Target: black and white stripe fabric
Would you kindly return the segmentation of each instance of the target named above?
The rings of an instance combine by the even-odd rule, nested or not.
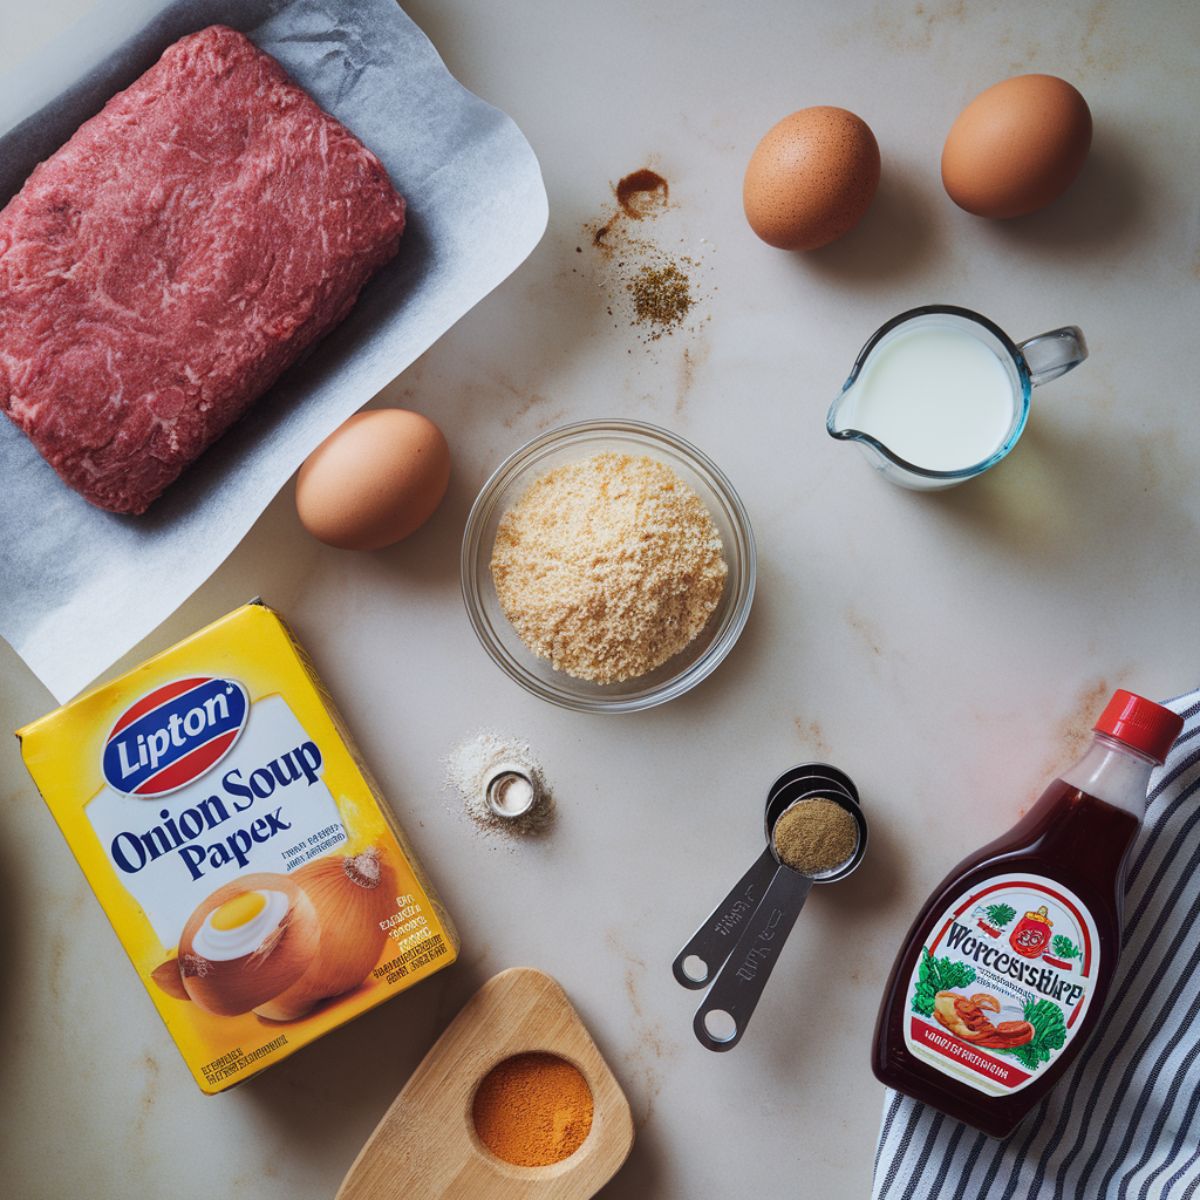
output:
[[[1147,815],[1128,868],[1123,954],[1101,1025],[1057,1086],[1006,1141],[993,1140],[929,1108],[891,1091],[886,1094],[874,1172],[873,1200],[1189,1200],[1200,1195],[1200,691],[1167,704],[1186,719],[1185,727],[1165,765],[1151,777]]]

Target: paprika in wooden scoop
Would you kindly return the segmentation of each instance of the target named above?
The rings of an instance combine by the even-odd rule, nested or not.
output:
[[[477,992],[434,1045],[378,1125],[344,1179],[336,1200],[375,1200],[477,1196],[498,1200],[582,1200],[599,1191],[625,1162],[635,1135],[629,1105],[618,1083],[558,982],[539,971],[517,967],[496,975]]]

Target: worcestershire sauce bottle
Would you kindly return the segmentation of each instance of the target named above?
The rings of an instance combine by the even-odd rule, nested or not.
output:
[[[1144,813],[1150,771],[1163,761],[1184,724],[1179,715],[1124,690],[1116,692],[1095,726],[1094,743],[1079,763],[1050,785],[1024,818],[1006,833],[962,861],[935,890],[916,919],[890,974],[878,1019],[872,1068],[879,1081],[995,1137],[1006,1137],[1055,1083],[1095,1028],[1105,1002],[1120,951],[1126,861]]]

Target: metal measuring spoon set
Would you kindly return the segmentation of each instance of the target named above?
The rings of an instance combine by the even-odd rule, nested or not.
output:
[[[672,970],[677,981],[688,989],[710,988],[694,1017],[693,1028],[700,1043],[712,1051],[730,1050],[741,1038],[813,884],[840,881],[857,868],[865,853],[868,831],[856,787],[847,775],[826,763],[810,763],[790,769],[772,784],[765,806],[766,848],[675,958]],[[814,875],[806,875],[779,861],[773,836],[778,819],[801,801],[819,798],[835,801],[853,817],[857,827],[857,841],[851,856],[831,869]]]

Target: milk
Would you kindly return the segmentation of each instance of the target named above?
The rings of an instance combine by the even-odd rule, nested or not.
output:
[[[1000,448],[1011,430],[1014,413],[1013,383],[1001,359],[974,334],[954,327],[922,324],[903,329],[874,349],[847,397],[842,422],[872,436],[897,456],[918,467],[936,471],[959,471],[982,463]]]

